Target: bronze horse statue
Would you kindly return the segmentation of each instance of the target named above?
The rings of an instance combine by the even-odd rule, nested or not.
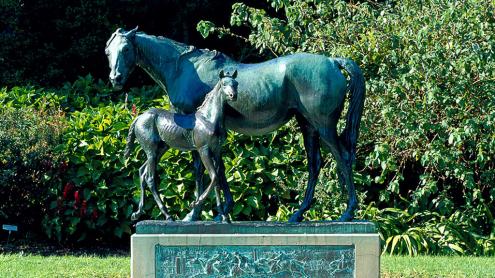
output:
[[[151,36],[133,29],[127,32],[120,28],[110,36],[105,49],[111,70],[109,78],[114,88],[120,89],[136,66],[140,67],[150,75],[168,95],[171,103],[178,112],[186,114],[194,112],[209,91],[215,86],[219,69],[232,66],[238,70],[238,101],[229,103],[225,110],[225,127],[246,135],[261,135],[275,130],[295,117],[302,133],[308,161],[309,177],[304,199],[299,210],[292,215],[289,221],[298,222],[303,219],[303,215],[310,207],[321,166],[320,142],[328,146],[337,163],[340,184],[347,187],[348,195],[347,209],[340,218],[341,222],[352,220],[357,206],[357,200],[352,173],[352,165],[355,158],[356,146],[365,97],[365,82],[362,72],[355,62],[349,59],[328,57],[320,55],[302,53],[290,55],[255,64],[242,64],[219,52],[196,48],[162,37]],[[228,213],[232,208],[233,200],[224,176],[224,166],[220,160],[220,179],[225,196],[225,205],[224,212]],[[203,171],[198,154],[193,152],[196,178],[197,196],[202,192],[201,180]],[[349,94],[349,104],[344,131],[339,135],[337,131],[337,124],[342,112],[347,91]],[[200,207],[196,207],[184,220],[195,220],[199,217]],[[349,76],[348,81],[340,69],[345,69]]]
[[[132,122],[127,139],[125,157],[129,156],[136,139],[138,141],[147,157],[147,161],[139,169],[141,189],[140,201],[138,210],[132,214],[131,219],[136,220],[143,214],[145,183],[148,185],[160,210],[167,220],[173,220],[159,196],[157,189],[157,175],[156,170],[159,160],[169,148],[173,148],[186,151],[194,150],[198,152],[205,168],[207,169],[211,180],[209,186],[197,200],[190,205],[194,207],[203,204],[214,185],[216,195],[217,211],[221,221],[229,221],[228,214],[223,213],[223,207],[221,202],[219,178],[219,163],[221,152],[221,148],[226,136],[224,124],[224,106],[227,101],[235,101],[237,97],[237,88],[238,84],[235,79],[237,71],[232,74],[222,70],[219,74],[220,80],[212,91],[207,94],[203,103],[194,114],[182,115],[162,109],[153,108],[140,115]]]

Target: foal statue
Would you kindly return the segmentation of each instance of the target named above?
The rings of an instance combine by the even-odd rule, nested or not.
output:
[[[224,121],[224,106],[227,101],[235,101],[237,97],[237,88],[238,84],[236,80],[237,72],[229,73],[222,70],[219,74],[220,79],[212,90],[207,94],[203,103],[194,114],[184,115],[170,112],[166,110],[154,108],[147,111],[136,118],[131,125],[127,139],[127,144],[124,156],[128,157],[133,147],[134,140],[138,141],[147,157],[147,161],[139,168],[141,187],[140,201],[138,210],[132,214],[131,219],[136,221],[143,213],[145,183],[148,185],[160,210],[167,220],[172,220],[157,191],[157,176],[156,169],[161,156],[170,148],[190,151],[193,150],[198,152],[204,166],[208,171],[211,181],[206,190],[191,204],[192,208],[203,203],[215,185],[216,201],[219,217],[216,219],[229,222],[228,214],[224,212],[220,194],[219,176],[225,174],[220,172],[220,160],[221,148],[226,136]]]

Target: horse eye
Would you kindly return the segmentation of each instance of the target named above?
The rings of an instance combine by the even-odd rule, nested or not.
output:
[[[126,48],[123,48],[123,52],[125,53],[128,52],[129,48],[128,47],[124,47]]]

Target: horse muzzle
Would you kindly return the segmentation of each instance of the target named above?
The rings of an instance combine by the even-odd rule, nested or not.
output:
[[[237,93],[233,90],[227,90],[225,93],[227,97],[228,100],[231,101],[235,101],[237,98]]]
[[[119,91],[123,89],[123,85],[121,84],[113,84],[113,87],[114,91]]]
[[[110,81],[114,89],[115,90],[117,91],[122,90],[123,86],[124,86],[124,82],[123,81],[122,76],[119,75],[114,78],[110,77]]]

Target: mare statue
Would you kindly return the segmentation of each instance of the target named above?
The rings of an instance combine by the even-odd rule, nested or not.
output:
[[[138,210],[132,214],[131,219],[136,221],[143,213],[145,184],[147,184],[160,210],[167,220],[173,220],[159,196],[157,189],[157,181],[158,177],[156,172],[157,164],[164,153],[170,148],[174,148],[186,151],[194,150],[198,152],[204,166],[208,171],[211,181],[207,189],[190,206],[194,207],[203,204],[214,185],[219,220],[229,222],[228,214],[224,213],[220,195],[219,172],[219,164],[222,145],[226,136],[224,124],[224,106],[227,101],[232,102],[236,100],[238,83],[235,79],[237,71],[232,74],[226,73],[222,70],[219,75],[220,79],[211,92],[207,94],[203,103],[194,114],[183,115],[156,108],[151,109],[140,115],[132,122],[127,139],[125,157],[129,156],[135,140],[138,141],[147,157],[147,161],[139,169],[141,189],[140,201]]]
[[[219,52],[199,49],[162,37],[158,37],[137,32],[137,28],[127,32],[120,28],[111,35],[105,49],[111,70],[109,78],[114,88],[121,89],[133,70],[137,65],[150,75],[168,95],[171,103],[179,113],[193,113],[202,102],[205,96],[217,83],[217,73],[221,68],[232,67],[238,69],[238,100],[227,105],[225,109],[225,127],[245,135],[262,135],[277,129],[295,117],[302,133],[308,162],[309,176],[304,199],[299,209],[290,218],[289,222],[298,222],[303,219],[303,215],[310,207],[321,166],[320,143],[327,145],[337,163],[339,181],[341,185],[347,187],[348,201],[346,210],[340,218],[341,221],[351,221],[358,203],[353,181],[352,170],[365,96],[365,81],[361,70],[353,60],[303,53],[290,55],[255,64],[241,64]],[[224,212],[228,213],[232,208],[233,200],[224,176],[224,166],[220,160],[220,181],[225,195],[225,205]],[[193,153],[196,178],[197,196],[202,192],[202,178],[203,170],[198,153]],[[344,131],[339,135],[337,131],[337,124],[344,106],[347,92],[349,96],[349,104]],[[184,220],[195,220],[199,218],[201,207],[198,206],[189,213]],[[342,72],[342,68],[350,76],[348,81]]]

